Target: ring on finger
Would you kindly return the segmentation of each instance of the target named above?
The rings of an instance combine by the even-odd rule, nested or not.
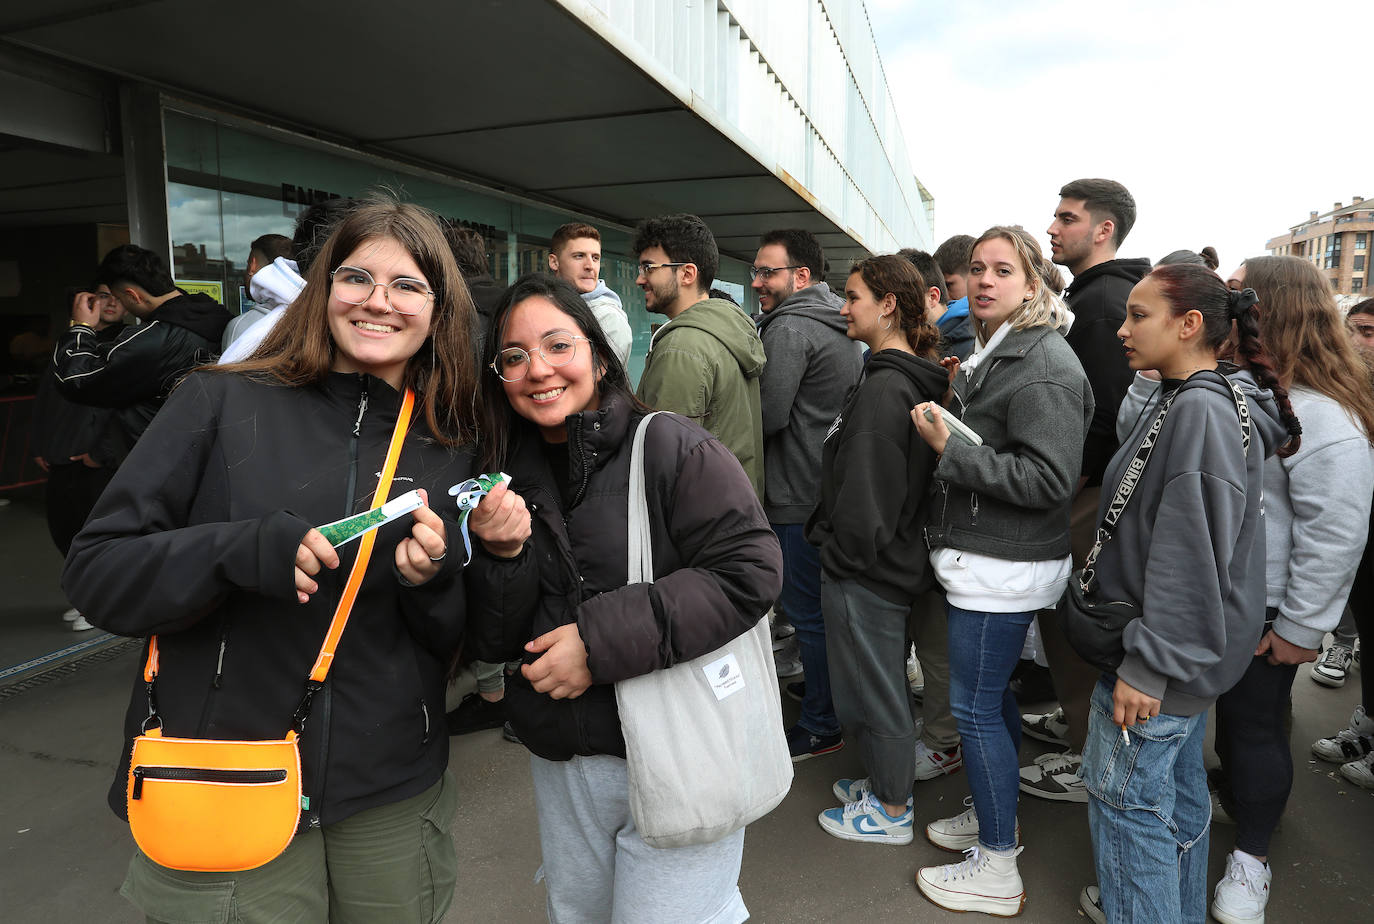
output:
[[[428,556],[431,562],[438,562],[442,561],[446,558],[447,552],[447,548],[445,548],[438,557]]]

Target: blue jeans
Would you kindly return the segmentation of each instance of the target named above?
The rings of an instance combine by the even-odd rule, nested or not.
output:
[[[1203,761],[1206,715],[1184,716],[1162,714],[1129,729],[1129,746],[1112,720],[1114,683],[1102,679],[1093,693],[1081,776],[1090,794],[1089,817],[1095,864],[1103,909],[1109,921],[1148,921],[1163,924],[1203,924],[1208,916],[1206,883],[1211,807]]]
[[[1016,845],[1016,819],[1019,788],[1019,750],[1021,726],[1018,702],[1007,687],[1024,645],[1026,632],[1035,613],[988,613],[965,610],[950,604],[948,608],[948,637],[950,672],[950,704],[962,741],[964,763],[979,825],[979,843],[991,850],[1012,850]]]
[[[795,628],[805,679],[805,689],[798,724],[813,735],[824,736],[839,734],[841,727],[833,707],[821,601],[821,567],[818,550],[805,540],[803,524],[770,524],[778,538],[783,556],[783,581],[781,603],[787,618]]]

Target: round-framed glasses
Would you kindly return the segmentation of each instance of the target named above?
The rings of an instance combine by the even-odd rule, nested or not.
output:
[[[561,367],[570,363],[577,355],[579,341],[589,342],[586,337],[563,332],[554,332],[544,337],[534,351],[551,367]],[[531,353],[519,347],[509,347],[500,351],[489,366],[504,382],[516,382],[525,378],[528,373],[532,357]]]
[[[383,286],[388,305],[395,312],[406,315],[415,315],[423,311],[428,301],[434,297],[434,293],[423,281],[408,277],[399,277]],[[342,265],[331,273],[333,295],[346,304],[359,305],[367,301],[379,285],[367,270]]]

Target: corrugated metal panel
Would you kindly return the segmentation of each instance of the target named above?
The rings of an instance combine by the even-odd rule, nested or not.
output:
[[[874,252],[890,251],[905,246],[932,247],[931,206],[922,199],[873,37],[868,14],[861,0],[556,0],[657,81],[809,201],[816,208]]]

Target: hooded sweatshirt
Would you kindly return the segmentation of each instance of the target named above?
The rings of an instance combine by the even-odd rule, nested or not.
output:
[[[1266,547],[1262,502],[1265,461],[1288,438],[1271,393],[1258,388],[1248,372],[1222,367],[1245,394],[1253,427],[1248,455],[1242,451],[1241,430],[1232,394],[1212,377],[1201,377],[1175,398],[1154,449],[1111,539],[1105,544],[1096,566],[1101,599],[1135,602],[1142,616],[1128,625],[1123,636],[1126,655],[1116,675],[1136,689],[1162,700],[1161,712],[1187,716],[1203,712],[1241,677],[1252,659],[1264,622],[1264,575]],[[1145,414],[1107,467],[1099,517],[1110,502],[1155,414]]]
[[[963,297],[949,304],[937,323],[942,340],[941,355],[953,355],[963,360],[967,359],[974,349],[974,333],[969,312],[968,297]]]
[[[619,296],[605,284],[604,280],[598,279],[596,288],[587,293],[582,293],[582,297],[600,325],[609,343],[623,365],[627,364],[633,342],[633,335],[626,312]]]
[[[1091,267],[1075,278],[1063,295],[1076,318],[1065,338],[1079,359],[1091,385],[1095,411],[1084,445],[1082,472],[1089,486],[1101,484],[1104,469],[1118,446],[1115,434],[1117,411],[1133,377],[1117,333],[1126,316],[1126,305],[1131,289],[1152,269],[1149,260],[1140,258],[1110,260]]]
[[[840,412],[844,400],[859,378],[862,366],[860,345],[846,336],[847,321],[838,313],[843,301],[823,282],[798,290],[760,318],[759,333],[768,361],[760,380],[762,408],[766,494],[763,505],[770,524],[803,524],[815,508],[820,495],[822,445],[828,428]]]
[[[687,416],[717,437],[739,460],[759,497],[763,497],[764,483],[760,379],[766,361],[763,347],[752,321],[735,305],[722,299],[706,299],[691,306],[659,328],[651,340],[637,392],[638,399],[652,408],[671,411]]]
[[[224,350],[219,361],[221,365],[245,359],[254,352],[282,315],[304,287],[304,280],[299,274],[296,262],[279,256],[273,262],[254,274],[249,283],[250,294],[255,303],[253,308],[230,321],[223,338]]]
[[[889,602],[904,605],[932,585],[928,556],[920,539],[936,457],[911,422],[910,411],[914,404],[939,399],[948,385],[948,376],[940,365],[898,350],[884,350],[872,355],[856,388],[852,389],[839,416],[834,421],[824,439],[820,501],[806,526],[806,539],[818,547],[824,573],[838,580],[852,580]]]

